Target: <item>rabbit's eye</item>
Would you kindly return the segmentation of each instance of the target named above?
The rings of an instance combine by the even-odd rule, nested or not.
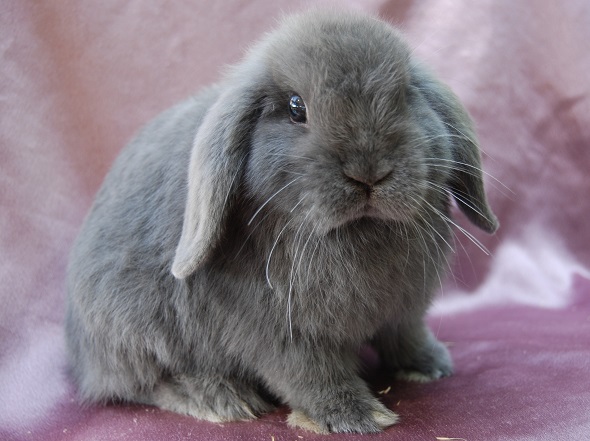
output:
[[[303,100],[299,95],[295,94],[291,96],[289,103],[289,111],[291,120],[296,123],[306,123],[307,119],[305,102]]]

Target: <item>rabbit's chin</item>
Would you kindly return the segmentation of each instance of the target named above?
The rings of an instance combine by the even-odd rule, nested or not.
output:
[[[396,205],[383,207],[369,202],[358,206],[339,214],[335,214],[327,215],[326,211],[316,210],[316,219],[315,224],[318,232],[327,233],[331,231],[362,220],[370,222],[385,223],[389,222],[396,223],[409,223],[413,222],[419,210],[419,207],[407,206],[400,207]]]

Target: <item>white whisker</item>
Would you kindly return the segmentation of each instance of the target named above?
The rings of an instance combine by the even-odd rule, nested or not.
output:
[[[270,280],[269,271],[270,263],[272,255],[276,247],[281,236],[288,226],[293,220],[295,218],[291,218],[284,226],[279,233],[273,244],[269,253],[265,270],[265,274],[267,283],[271,290],[275,290],[274,289]],[[300,204],[304,201],[303,197],[293,208],[293,210]]]
[[[425,255],[429,255],[427,246],[426,241],[421,231],[419,224],[415,221],[414,220],[411,224],[422,241],[422,242],[424,246],[424,252],[422,253],[423,267],[423,291],[425,294],[426,290],[427,277],[426,270],[426,262]]]
[[[233,187],[234,183],[235,180],[242,169],[242,165],[245,159],[246,158],[242,158],[239,163],[236,171],[234,174],[230,183],[230,186],[227,193],[226,193],[222,207],[222,212],[224,211]]]
[[[292,155],[280,153],[270,153],[266,154],[269,156],[273,156],[286,158],[295,159],[303,159],[309,161],[314,161],[314,159],[306,156]]]
[[[404,274],[406,269],[409,262],[410,252],[410,239],[409,234],[408,227],[406,223],[402,223],[406,238],[406,257],[404,265],[402,269],[402,274]],[[403,241],[403,235],[402,237],[402,243]]]
[[[307,214],[302,221],[295,235],[295,239],[299,236],[295,245],[295,251],[293,256],[289,279],[289,287],[287,297],[287,310],[289,330],[290,340],[292,341],[293,337],[292,328],[292,294],[294,281],[293,280],[295,272],[295,263],[296,263],[299,245],[301,242],[302,235],[301,234],[302,229],[305,224],[307,219],[311,213],[309,210]],[[300,252],[303,253],[304,249]]]
[[[306,287],[307,289],[309,286],[309,282],[311,271],[311,266],[316,253],[318,249],[320,244],[320,240],[319,239],[316,243],[316,244],[310,257],[310,258],[307,270],[307,274],[308,274],[307,278]],[[317,230],[317,224],[315,228],[313,229]]]
[[[439,210],[433,206],[427,201],[421,197],[421,200],[431,208],[436,215],[440,216],[444,220],[454,226],[462,233],[473,243],[485,254],[489,256],[491,254],[489,250],[474,236],[466,230],[453,221]]]
[[[277,236],[273,245],[271,248],[269,255],[267,259],[266,269],[265,274],[266,272],[266,277],[267,283],[271,290],[275,290],[274,289],[271,283],[269,275],[269,268],[272,255],[277,244],[281,236],[289,224],[291,223],[292,219],[286,223]]]
[[[477,143],[474,139],[470,137],[460,130],[455,126],[449,122],[443,121],[443,125],[444,124],[448,127],[449,127],[457,133],[459,133],[461,136],[450,134],[451,135],[458,137],[467,141],[473,145],[479,148]]]
[[[299,260],[296,272],[298,272],[302,262],[303,256],[308,244],[311,239],[315,234],[317,226],[314,226],[310,232],[309,236],[305,243],[304,244]]]
[[[254,214],[247,224],[248,225],[250,225],[254,219],[263,208],[275,197],[281,192],[298,180],[301,179],[301,175],[288,183],[278,190],[263,203]]]
[[[437,229],[430,225],[422,215],[420,215],[420,216],[425,223],[427,225],[428,225],[431,230],[439,236],[441,240],[445,243],[450,250],[450,251],[455,252],[454,248],[453,248]],[[420,205],[420,203],[414,198],[410,196],[408,196],[409,198],[413,200],[416,205]],[[424,198],[419,198],[423,201],[429,205],[427,201],[426,202]]]
[[[440,289],[440,295],[444,297],[444,287],[437,263],[434,258],[428,251],[428,248],[424,236],[417,229],[417,231],[422,238],[425,248],[425,253],[423,253],[424,276],[424,291],[426,291],[426,262],[424,256],[424,254],[428,254],[433,264],[434,269],[439,283]],[[434,238],[427,230],[423,230],[428,234],[429,234],[436,248],[437,256],[444,258],[448,268],[449,263],[445,253],[443,251]],[[440,235],[436,229],[422,216],[420,215],[421,219],[430,230],[435,232]],[[441,316],[437,330],[434,336],[437,338],[440,331],[440,327],[442,322],[442,316]],[[418,228],[422,229],[418,223],[414,221],[413,224]],[[435,344],[433,341],[433,347],[430,349],[433,349]],[[444,242],[448,244],[443,238]]]
[[[455,170],[466,172],[468,170],[462,170],[461,168],[443,164],[439,164],[439,162],[445,162],[458,165],[462,167],[466,167],[481,173],[488,177],[500,185],[512,194],[515,195],[515,193],[507,186],[494,176],[479,167],[459,161],[449,159],[435,158],[424,158],[425,161],[436,161],[433,163],[427,163],[427,165],[433,165],[441,167],[449,168]]]
[[[425,182],[427,186],[442,194],[446,196],[451,196],[455,198],[455,199],[471,209],[483,218],[491,222],[491,220],[472,204],[463,198],[457,195],[458,192],[448,188],[444,186],[439,185],[430,181],[426,180]]]

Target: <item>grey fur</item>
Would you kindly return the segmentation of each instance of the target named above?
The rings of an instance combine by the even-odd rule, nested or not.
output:
[[[415,61],[398,33],[384,22],[355,14],[314,11],[288,18],[253,49],[222,83],[172,108],[150,123],[122,153],[109,173],[73,249],[68,276],[67,337],[73,370],[83,399],[96,403],[117,400],[146,403],[211,421],[250,419],[272,408],[265,397],[274,396],[298,412],[296,419],[321,431],[373,433],[396,422],[396,415],[381,405],[358,375],[357,352],[362,343],[373,342],[387,370],[403,378],[429,380],[452,374],[451,356],[424,325],[423,317],[446,264],[451,232],[449,225],[449,193],[453,193],[471,221],[490,233],[498,227],[483,193],[479,154],[470,120],[452,93]],[[290,93],[300,93],[308,107],[308,124],[292,124],[287,109]]]

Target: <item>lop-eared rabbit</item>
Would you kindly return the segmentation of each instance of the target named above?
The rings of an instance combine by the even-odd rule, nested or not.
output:
[[[444,270],[452,237],[451,198],[473,224],[491,234],[498,226],[484,195],[479,149],[469,116],[452,93],[415,59],[399,33],[385,22],[359,14],[314,10],[287,18],[249,51],[221,82],[158,116],[124,149],[107,176],[75,244],[69,268],[66,330],[72,368],[82,399],[88,402],[137,402],[215,422],[251,419],[273,408],[272,403],[286,403],[292,410],[289,423],[319,432],[376,432],[397,422],[397,416],[379,402],[359,375],[358,348],[369,342],[377,350],[384,370],[398,378],[427,381],[452,374],[451,355],[426,326],[423,319]]]

